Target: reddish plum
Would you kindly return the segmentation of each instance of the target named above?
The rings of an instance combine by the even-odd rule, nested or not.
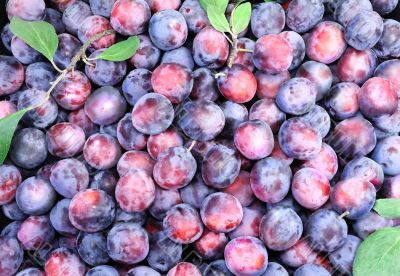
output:
[[[154,92],[161,94],[165,96],[173,103],[179,103],[185,100],[189,95],[191,91],[193,84],[193,80],[190,73],[190,70],[179,64],[175,63],[166,63],[158,66],[153,72],[151,76],[151,82]]]
[[[330,89],[328,97],[326,99],[325,104],[330,115],[339,120],[346,119],[354,116],[359,110],[358,95],[360,91],[360,87],[356,84],[352,82],[342,82],[337,84]]]
[[[303,168],[296,172],[293,177],[291,186],[292,194],[296,201],[302,206],[308,209],[314,210],[319,208],[328,201],[330,192],[330,185],[329,181],[325,175],[321,172],[315,169],[311,168]]]
[[[224,70],[220,72],[220,75],[217,80],[219,90],[223,96],[229,100],[233,101],[237,103],[244,103],[250,101],[254,96],[256,92],[257,88],[257,82],[255,77],[249,69],[244,66],[240,64],[233,64],[233,66]]]
[[[46,244],[51,243],[55,236],[55,232],[49,220],[48,216],[30,216],[22,223],[18,231],[17,237],[22,246],[27,250],[39,250],[42,246]]]
[[[306,50],[307,56],[314,60],[325,64],[329,64],[339,59],[342,55],[346,49],[346,42],[344,36],[344,29],[339,23],[329,21],[325,21],[318,24],[311,32],[306,41]]]
[[[78,153],[82,152],[85,141],[85,133],[78,125],[70,123],[59,123],[54,125],[48,130],[46,134],[46,138],[48,150],[52,155],[63,158],[72,157]]]
[[[229,238],[232,239],[243,236],[248,236],[257,237],[257,239],[260,235],[260,223],[262,218],[265,212],[251,206],[249,207],[243,207],[243,217],[241,222],[239,226],[229,233]]]
[[[371,118],[375,118],[386,115],[391,115],[397,111],[399,102],[397,92],[395,88],[390,81],[383,78],[377,77],[373,77],[365,82],[362,86],[360,91],[358,94],[358,100],[360,109],[364,116]]]
[[[290,74],[289,72],[285,70],[285,71],[275,74],[271,74],[260,71],[257,71],[255,75],[257,82],[257,93],[256,91],[257,96],[261,99],[275,99],[278,92],[280,86],[286,81],[290,79]]]
[[[153,175],[155,180],[159,186],[165,189],[178,189],[183,187],[190,183],[194,176],[197,169],[197,164],[194,158],[190,152],[186,148],[182,147],[173,147],[167,149],[160,153],[156,162],[154,166]]]
[[[226,193],[219,192],[210,195],[205,198],[202,204],[200,212],[201,218],[206,227],[210,230],[216,232],[228,232],[234,230],[240,223],[243,217],[243,210],[241,205],[239,201],[235,197],[231,195]]]
[[[248,172],[244,171],[240,171],[239,175],[238,176],[234,181],[234,182],[227,187],[222,190],[225,193],[231,194],[237,198],[243,206],[248,206],[253,202],[255,198],[252,190],[250,184],[250,175]]]
[[[203,232],[203,225],[198,212],[195,208],[188,204],[183,204],[176,205],[169,210],[163,220],[163,227],[166,232],[167,236],[173,241],[177,243],[183,244],[187,244],[192,243],[200,238]]]
[[[337,67],[337,74],[340,80],[346,82],[353,82],[357,84],[362,84],[371,77],[376,66],[377,62],[377,58],[375,53],[371,50],[359,51],[350,47],[344,52],[344,53],[339,60]]]
[[[276,35],[266,35],[259,38],[256,42],[253,55],[253,60],[254,64],[258,69],[263,71],[267,73],[272,73],[274,74],[282,72],[288,69],[292,63],[293,57],[293,52],[288,40],[280,36]]]
[[[272,151],[274,143],[273,135],[271,129],[264,121],[258,120],[252,120],[240,124],[235,133],[234,138],[234,142],[237,149],[247,158],[251,160],[256,160],[264,158],[268,156]]]
[[[83,154],[86,162],[91,166],[99,170],[104,169],[108,169],[114,167],[117,163],[120,157],[121,153],[121,149],[117,140],[113,137],[107,134],[94,134],[88,138],[84,146],[83,150]]]
[[[316,157],[320,151],[322,146],[322,138],[319,132],[314,129],[307,121],[297,118],[291,118],[283,123],[279,131],[278,137],[280,146],[283,152],[290,157],[302,160],[308,160],[312,159]]]
[[[226,61],[228,57],[229,53],[229,46],[223,34],[211,27],[205,27],[196,35],[193,41],[193,57],[195,62],[198,66],[205,67],[212,69],[220,68]]]
[[[333,187],[331,195],[330,201],[334,209],[339,213],[349,212],[346,217],[350,219],[358,219],[362,217],[368,213],[372,208],[375,202],[376,196],[376,192],[375,188],[369,181],[362,178],[363,177],[357,176],[359,177],[347,178],[339,182]]]
[[[59,248],[51,252],[44,266],[45,274],[48,276],[84,276],[86,271],[86,267],[83,261],[79,257],[77,253],[70,249],[64,248]]]
[[[237,275],[262,275],[266,271],[268,263],[268,254],[266,249],[260,240],[253,237],[245,236],[236,238],[230,241],[225,248],[224,253],[226,264],[229,270],[233,273]]]
[[[119,175],[122,176],[129,172],[131,170],[139,169],[145,171],[150,177],[153,173],[153,169],[155,162],[149,155],[148,153],[142,151],[138,151],[132,150],[134,151],[128,151],[123,154],[119,160],[117,164],[117,170]]]
[[[199,239],[194,243],[195,252],[205,259],[210,259],[212,260],[217,258],[222,257],[224,248],[228,241],[227,236],[223,233],[216,233],[205,229],[203,233]]]
[[[44,19],[46,6],[44,0],[8,0],[5,7],[7,14],[8,18],[11,20],[12,17],[16,16],[24,20],[31,21],[41,20]]]
[[[112,29],[109,21],[105,18],[101,16],[97,15],[93,15],[86,18],[80,25],[78,31],[78,37],[82,43],[88,42],[92,37],[96,35]],[[99,50],[97,49],[107,48],[113,45],[116,41],[116,37],[115,33],[112,33],[104,36],[90,44],[89,49],[90,51]],[[136,14],[135,18],[137,16],[137,12]]]
[[[335,151],[339,157],[346,159],[351,158],[358,156],[364,156],[371,152],[375,148],[376,142],[376,137],[374,129],[371,123],[365,119],[358,117],[352,117],[352,118],[341,121],[334,129],[332,134],[329,138],[329,142],[332,147]]]
[[[184,262],[180,262],[174,267],[170,270],[168,272],[166,275],[167,276],[184,276],[188,275],[195,276],[200,276],[202,275],[198,268],[194,265],[192,263]]]
[[[95,189],[88,189],[77,193],[72,199],[69,208],[69,218],[72,225],[79,230],[90,233],[97,232],[106,229],[113,221],[115,217],[115,204],[112,198],[108,194],[101,190]]]
[[[22,178],[21,174],[17,167],[16,167],[12,165],[1,165],[0,168],[0,205],[3,205],[9,203],[14,199],[17,189],[17,187],[21,184]]]
[[[126,212],[138,212],[146,210],[152,203],[155,198],[155,186],[153,181],[149,175],[145,171],[139,170],[131,170],[122,176],[118,181],[115,192],[115,196],[118,203],[122,210]]]
[[[328,179],[329,180],[331,180],[335,175],[338,170],[338,161],[337,156],[334,150],[327,144],[323,143],[322,146],[321,150],[318,155],[314,158],[309,160],[304,161],[301,166],[304,168],[312,168],[317,170],[324,174]]]

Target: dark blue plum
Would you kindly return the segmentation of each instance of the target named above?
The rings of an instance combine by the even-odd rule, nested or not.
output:
[[[373,48],[378,57],[383,58],[387,58],[391,57],[398,58],[400,57],[400,40],[396,38],[398,38],[400,34],[400,22],[392,19],[385,19],[383,25],[383,33],[375,47]]]
[[[308,222],[306,229],[306,234],[310,243],[311,247],[315,250],[319,251],[332,252],[341,247],[344,243],[347,236],[348,230],[347,224],[344,219],[339,217],[339,214],[334,211],[324,208],[322,208],[315,212],[309,217]]]
[[[310,111],[315,104],[317,95],[317,89],[314,83],[309,80],[305,78],[292,78],[281,85],[277,93],[276,102],[280,109],[286,113],[294,115],[301,115],[306,113]]]
[[[198,100],[196,101],[191,101],[187,102],[183,105],[179,111],[178,116],[178,122],[179,126],[188,137],[194,140],[199,141],[206,141],[214,139],[223,130],[225,123],[225,117],[223,112],[219,106],[214,103],[210,101],[204,100]]]
[[[306,52],[305,44],[304,40],[302,36],[296,32],[292,31],[285,31],[279,34],[279,35],[286,39],[289,43],[292,49],[293,57],[293,59],[291,65],[290,64],[289,70],[291,70],[295,69],[300,66],[300,65],[303,61],[305,57],[305,50]]]
[[[24,64],[30,64],[36,62],[37,62],[43,59],[43,56],[37,51],[31,47],[21,39],[18,37],[14,36],[11,42],[11,51],[16,59],[20,62]]]
[[[114,225],[108,233],[107,240],[107,252],[110,257],[114,260],[120,262],[128,264],[133,264],[138,263],[145,259],[148,254],[149,250],[149,240],[147,232],[140,225],[133,223],[119,223]]]
[[[65,31],[65,27],[63,22],[62,21],[62,13],[54,9],[50,8],[46,8],[44,20],[45,21],[53,25],[57,33],[64,33]]]
[[[117,138],[122,148],[128,151],[131,150],[141,150],[145,148],[147,144],[147,136],[135,129],[132,123],[132,114],[128,113],[118,122],[116,134],[117,134]]]
[[[305,264],[299,268],[294,272],[294,276],[330,276],[331,274],[322,266],[315,264]]]
[[[308,31],[322,20],[324,13],[324,6],[321,0],[294,0],[290,2],[287,10],[286,19],[286,24],[290,29],[299,33],[303,33]]]
[[[8,237],[0,237],[0,246],[2,249],[0,252],[0,275],[13,275],[17,272],[23,261],[23,257],[24,253],[21,247],[16,238]]]
[[[147,261],[152,268],[160,271],[165,272],[169,270],[178,263],[181,258],[182,254],[182,245],[174,242],[168,238],[168,236],[162,231],[152,236],[150,243],[150,249],[147,257]]]
[[[206,12],[197,0],[185,0],[182,4],[179,10],[179,11],[184,17],[187,23],[188,29],[189,31],[193,33],[198,33],[204,28],[211,25],[210,24]]]
[[[102,265],[94,267],[87,272],[85,276],[119,276],[119,274],[117,270],[113,267],[108,265]]]
[[[169,128],[173,121],[174,117],[174,110],[172,105],[170,101],[164,96],[160,94],[156,93],[148,93],[140,98],[133,108],[132,113],[132,121],[133,125],[136,129],[142,133],[150,135],[158,134],[164,131]]]
[[[336,2],[336,7],[334,12],[334,16],[335,20],[343,26],[346,26],[352,18],[353,18],[359,13],[364,10],[372,11],[372,6],[370,1],[368,0],[340,0]]]
[[[90,7],[93,13],[93,14],[102,16],[106,17],[110,17],[112,8],[116,0],[89,0]]]
[[[11,41],[13,37],[14,36],[9,27],[9,24],[6,24],[2,29],[0,34],[1,40],[4,46],[7,50],[11,52]]]
[[[127,276],[140,276],[144,275],[149,276],[161,276],[161,274],[155,270],[149,267],[145,266],[139,266],[131,269],[127,272]]]
[[[220,106],[224,114],[225,118],[225,125],[221,135],[227,138],[233,138],[233,136],[236,130],[240,124],[248,120],[248,111],[244,105],[240,104],[230,101],[224,101]]]
[[[73,57],[78,53],[80,48],[81,48],[82,44],[77,38],[70,34],[66,33],[63,33],[58,35],[59,42],[58,47],[55,53],[54,57],[54,61],[57,66],[61,69],[65,69],[70,63]]]
[[[274,158],[265,158],[258,161],[253,167],[251,171],[250,178],[250,184],[255,196],[259,199],[264,202],[271,203],[276,203],[282,201],[288,193],[290,188],[290,184],[292,176],[292,172],[288,164],[281,160]]]
[[[20,208],[19,208],[17,203],[15,202],[17,201],[12,201],[12,202],[5,204],[1,206],[4,216],[14,221],[19,221],[24,220],[27,216],[25,213],[24,214]]]
[[[380,14],[383,15],[387,14],[393,11],[396,7],[399,1],[397,0],[370,0],[374,10]]]
[[[4,226],[0,234],[0,237],[8,237],[17,238],[17,235],[20,228],[22,224],[22,221],[14,221]]]
[[[20,62],[14,57],[0,55],[0,96],[11,94],[18,91],[24,83],[25,75],[24,68]]]
[[[11,145],[9,154],[12,161],[19,166],[23,168],[30,169],[35,168],[42,164],[46,159],[48,154],[47,149],[45,134],[38,129],[32,128],[25,128],[16,133],[14,137]]]
[[[352,235],[348,235],[344,244],[340,248],[329,254],[329,260],[334,267],[334,268],[344,274],[351,274],[353,266],[354,259],[358,248],[362,240],[357,237]]]
[[[235,275],[231,273],[226,265],[225,260],[216,260],[211,262],[206,266],[206,267],[203,273],[204,276],[217,276],[215,275],[224,276],[231,276]]]
[[[50,88],[51,84],[50,83],[54,80],[56,76],[56,72],[50,63],[42,62],[37,62],[39,63],[34,63],[29,65],[26,69],[25,83],[28,88],[34,88],[40,90],[46,91]]]
[[[400,136],[390,136],[378,142],[372,154],[372,159],[382,166],[383,172],[388,175],[394,176],[400,173]]]
[[[303,226],[302,222],[300,218],[293,209],[285,207],[278,206],[273,208],[269,210],[267,214],[262,217],[260,224],[260,237],[269,249],[276,251],[280,251],[285,250],[291,247],[300,239],[303,232]]]
[[[363,217],[356,221],[353,225],[353,229],[356,234],[359,238],[364,239],[371,234],[377,230],[388,227],[393,227],[393,221],[389,219],[386,219],[381,216],[375,212],[373,211],[372,211],[368,213]]]
[[[31,177],[24,180],[19,186],[16,193],[16,201],[20,209],[25,213],[31,215],[40,215],[44,214],[50,210],[54,203],[56,199],[56,193],[49,181],[41,178],[35,177]]]
[[[65,26],[66,30],[70,33],[74,35],[76,35],[80,26],[84,20],[88,17],[92,15],[92,12],[89,5],[86,3],[82,1],[74,1],[67,7],[63,13],[62,20]]]
[[[93,188],[102,190],[109,194],[110,196],[114,196],[116,184],[117,184],[117,179],[115,175],[112,171],[98,171],[92,178],[92,179],[90,183],[90,188]]]
[[[80,232],[78,236],[76,241],[77,249],[78,253],[83,260],[88,264],[92,266],[98,266],[96,265],[106,264],[110,259],[107,253],[107,242],[105,234],[101,232],[95,233],[90,233]]]
[[[186,67],[192,71],[194,67],[194,63],[191,51],[188,48],[184,47],[180,47],[176,49],[175,49],[165,52],[161,60],[161,64],[168,63],[176,63]]]
[[[130,72],[126,77],[122,84],[122,91],[125,98],[130,105],[134,106],[139,99],[144,95],[152,91],[151,78],[151,71],[146,69],[140,68],[139,69],[135,69]]]
[[[63,235],[70,236],[77,235],[80,231],[74,227],[71,223],[69,219],[69,207],[71,200],[69,199],[63,199],[56,203],[56,204],[52,209],[49,216],[51,224],[56,231]]]
[[[215,101],[219,98],[219,93],[216,81],[211,70],[207,68],[204,67],[196,69],[194,72],[193,70],[192,76],[194,81],[193,83],[193,87],[191,91],[190,98],[194,100],[199,100],[203,99],[204,100]]]
[[[354,48],[358,50],[366,50],[372,48],[379,40],[383,32],[383,20],[377,12],[371,11],[362,11],[350,20],[345,29],[345,38],[348,44]]]
[[[238,153],[234,150],[223,145],[215,145],[207,152],[203,160],[201,167],[201,171],[204,182],[208,185],[215,188],[219,189],[224,188],[230,185],[236,178],[239,174],[241,165],[240,159]]]
[[[115,85],[122,81],[126,74],[127,68],[127,64],[125,61],[117,62],[109,61],[101,59],[97,59],[93,61],[93,66],[86,64],[85,67],[85,72],[89,79],[95,84],[100,86]],[[97,50],[90,55],[89,58],[93,58],[97,56],[106,49]]]
[[[251,17],[251,29],[254,35],[258,38],[264,35],[271,34],[279,34],[283,29],[285,25],[285,14],[284,10],[280,4],[272,2],[266,2],[268,3],[263,3],[253,6]]]
[[[144,35],[139,35],[138,37],[140,41],[140,45],[138,49],[134,55],[133,55],[129,61],[133,65],[137,68],[151,70],[155,67],[159,60],[161,53],[159,49],[154,45],[148,36]]]
[[[275,262],[269,262],[267,268],[264,275],[269,276],[289,276],[289,274],[285,268],[280,264]]]
[[[184,44],[187,38],[188,34],[188,30],[186,21],[182,14],[177,11],[173,10],[164,10],[159,12],[158,12],[151,17],[149,24],[149,34],[152,41],[156,46],[162,50],[167,51],[172,50],[178,48]]]

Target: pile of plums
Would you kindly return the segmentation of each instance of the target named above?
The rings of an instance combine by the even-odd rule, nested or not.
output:
[[[369,234],[382,227],[397,227],[400,221],[385,219],[371,209],[378,198],[400,198],[400,22],[385,17],[396,8],[398,0],[283,0],[274,2],[252,1],[252,13],[249,27],[239,35],[237,49],[230,44],[229,36],[214,29],[198,0],[7,0],[0,8],[6,11],[9,20],[15,16],[31,21],[43,20],[53,24],[60,41],[53,61],[61,70],[66,68],[85,42],[96,34],[112,29],[116,31],[92,43],[86,53],[90,60],[115,43],[135,34],[140,38],[140,47],[128,61],[116,62],[96,59],[86,63],[80,62],[56,87],[46,102],[26,113],[19,124],[6,160],[0,167],[0,276],[118,276],[201,276],[225,275],[254,276],[317,276],[350,274],[358,246]],[[0,118],[42,102],[51,84],[59,74],[43,56],[11,32],[8,23],[0,32],[5,51],[0,56]],[[226,13],[228,19],[236,3],[230,1]],[[232,52],[237,52],[230,65],[228,59]]]

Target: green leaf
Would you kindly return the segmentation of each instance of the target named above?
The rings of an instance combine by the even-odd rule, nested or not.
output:
[[[392,218],[400,218],[400,199],[379,199],[375,202],[374,209],[377,213],[383,217],[391,219]]]
[[[225,16],[225,13],[218,10],[215,6],[210,5],[207,9],[207,14],[210,22],[213,27],[217,30],[221,32],[230,32],[230,29],[229,24]]]
[[[25,42],[30,46],[45,56],[48,60],[52,61],[55,53],[58,47],[59,40],[54,27],[50,24],[44,21],[25,21],[19,18],[14,16],[11,20],[10,29],[13,34],[17,36]]]
[[[0,119],[0,166],[4,161],[8,153],[14,133],[19,122],[23,116],[28,110],[29,109],[23,109],[21,110],[16,112],[2,119]]]
[[[133,36],[124,41],[115,44],[108,48],[97,56],[95,59],[102,59],[112,61],[123,61],[128,59],[133,56],[139,47],[140,45],[140,41],[138,37],[137,36]]]
[[[233,11],[231,17],[230,22],[232,31],[234,34],[238,34],[246,29],[250,21],[251,15],[251,3],[247,2],[237,6]]]
[[[357,251],[353,267],[353,276],[387,276],[400,275],[400,267],[399,263],[400,257],[400,228],[382,228],[369,235],[361,244]]]
[[[205,11],[208,11],[208,7],[210,6],[214,6],[218,11],[225,12],[229,3],[229,0],[199,0],[200,5],[202,6]]]

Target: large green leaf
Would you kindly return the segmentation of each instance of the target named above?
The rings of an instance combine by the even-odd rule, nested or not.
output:
[[[225,13],[220,11],[214,6],[210,5],[207,9],[207,14],[210,22],[213,27],[217,30],[221,32],[230,32],[230,29],[229,24],[225,16]]]
[[[138,37],[137,36],[133,36],[124,41],[115,44],[108,48],[98,55],[95,59],[102,59],[112,61],[123,61],[128,59],[133,56],[139,47],[140,45],[140,41]]]
[[[0,166],[4,161],[8,153],[14,133],[19,122],[23,116],[28,110],[27,109],[23,109],[12,114],[0,120]]]
[[[232,31],[234,34],[238,34],[246,29],[249,24],[251,16],[251,5],[249,2],[245,2],[247,3],[240,4],[233,10],[230,21]]]
[[[400,257],[400,228],[385,228],[378,230],[367,237],[361,244],[357,251],[353,267],[353,276],[389,276],[400,275],[400,267],[399,263]]]
[[[17,17],[12,17],[10,25],[10,29],[12,33],[21,39],[25,42],[30,46],[45,56],[48,60],[53,61],[53,58],[58,46],[59,40],[54,27],[50,24],[44,21],[25,21]]]
[[[374,209],[380,215],[383,217],[391,219],[392,218],[400,218],[400,199],[395,199],[389,198],[391,199],[379,199],[375,202]]]

